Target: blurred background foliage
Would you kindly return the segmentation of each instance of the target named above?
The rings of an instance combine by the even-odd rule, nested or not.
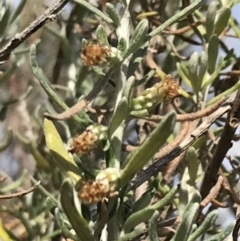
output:
[[[117,1],[75,0],[68,3],[55,20],[44,26],[13,51],[8,61],[0,66],[0,137],[0,177],[9,176],[0,183],[0,194],[25,190],[40,180],[41,184],[35,191],[25,196],[9,200],[0,200],[0,240],[42,240],[120,241],[129,240],[172,241],[215,240],[232,240],[230,236],[234,225],[236,210],[240,201],[234,191],[239,175],[240,155],[230,149],[219,170],[220,176],[214,176],[216,195],[207,201],[200,195],[200,189],[207,165],[211,162],[227,118],[226,114],[215,121],[208,131],[171,163],[164,166],[156,177],[152,177],[137,188],[126,188],[136,174],[159,158],[160,148],[172,142],[186,129],[185,137],[199,126],[209,113],[204,112],[208,106],[213,105],[239,88],[240,67],[238,54],[233,46],[232,38],[239,42],[240,36],[239,24],[232,14],[232,9],[240,6],[237,0],[204,1],[194,9],[189,0],[163,0]],[[23,30],[55,1],[33,0],[22,0],[18,1],[2,0],[0,4],[0,48],[6,45],[13,36]],[[87,42],[96,40],[118,52],[117,60],[107,59],[107,63],[97,66],[86,66],[81,59],[81,50],[85,48]],[[44,118],[44,113],[57,114],[79,102],[94,89],[96,94],[82,111],[68,119],[53,121]],[[162,94],[162,81],[170,74],[173,80],[170,89],[177,80],[180,86],[176,97],[165,101],[166,93]],[[204,113],[196,120],[178,122],[174,113],[182,114],[199,112]],[[175,23],[160,30],[160,26],[173,16],[177,16]],[[106,192],[97,193],[103,181],[107,180],[108,188]],[[87,138],[91,132],[96,140],[91,147]],[[239,146],[239,134],[233,136],[233,146]],[[89,151],[82,151],[82,141]],[[190,15],[183,12],[188,6]],[[69,150],[70,143],[74,146],[74,151]],[[114,72],[109,78],[109,69]],[[155,96],[155,90],[161,92]],[[144,99],[149,93],[150,99]]]

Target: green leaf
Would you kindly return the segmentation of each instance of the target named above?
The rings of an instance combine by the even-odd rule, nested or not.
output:
[[[154,212],[164,206],[171,201],[173,197],[177,191],[177,186],[175,186],[160,200],[154,204],[152,205],[150,205],[132,214],[126,221],[124,225],[123,229],[125,232],[126,233],[130,232],[132,229],[142,222],[144,222],[151,218]]]
[[[146,230],[143,229],[136,229],[131,232],[127,234],[126,234],[118,239],[117,241],[124,241],[135,240],[133,239],[140,235]]]
[[[125,98],[126,96],[129,102],[131,98],[131,94],[135,81],[135,76],[131,76],[128,78],[123,90],[123,95]]]
[[[65,170],[75,181],[79,181],[81,178],[81,171],[76,164],[73,159],[67,151],[64,145],[60,136],[55,127],[51,121],[47,119],[44,119],[44,130],[47,147],[48,147],[56,162],[59,167]]]
[[[192,88],[192,84],[189,78],[189,72],[186,66],[184,66],[186,65],[178,62],[177,65],[177,69],[179,74],[182,79],[188,86]]]
[[[216,63],[218,55],[218,51],[219,47],[218,48],[219,42],[219,40],[217,35],[215,34],[213,35],[212,35],[209,41],[208,50],[208,60],[209,74],[212,74],[214,71],[216,67]]]
[[[198,74],[199,57],[198,52],[194,52],[191,56],[188,62],[189,78],[191,82],[191,84],[196,95],[200,90],[200,86],[202,85],[199,85]]]
[[[126,165],[122,171],[119,181],[121,187],[125,186],[134,176],[136,173],[140,171],[149,160],[159,149],[166,141],[172,132],[175,124],[176,116],[175,112],[173,111],[166,115],[158,125],[150,134],[148,138],[142,144],[129,154],[125,161]]]
[[[89,226],[85,219],[81,216],[77,209],[75,202],[73,185],[71,181],[72,180],[66,179],[63,184],[61,190],[60,198],[63,209],[68,218],[68,219],[79,238],[83,241],[85,240],[88,241],[95,241],[95,239],[93,235],[93,232],[91,231]]]
[[[120,38],[120,40],[119,40],[117,48],[121,53],[123,55],[127,48],[127,43],[125,39],[124,38]]]
[[[179,226],[176,233],[172,239],[170,240],[173,241],[177,241],[181,240],[182,241],[186,241],[188,238],[191,231],[192,225],[193,225],[198,213],[200,205],[201,197],[199,193],[197,192],[196,192],[189,203],[186,207],[185,211],[182,218],[182,221]]]
[[[212,84],[218,76],[224,65],[224,61],[222,57],[221,56],[218,62],[217,67],[215,67],[215,69],[213,73],[211,74],[210,78],[206,81],[202,87],[203,90],[205,90],[208,86]]]
[[[125,119],[128,115],[129,114],[128,107],[128,101],[126,97],[123,97],[120,101],[114,113],[110,122],[109,128],[108,131],[108,135],[110,139],[115,131],[119,126]]]
[[[123,57],[124,59],[128,57],[131,53],[135,53],[135,51],[143,45],[145,41],[148,31],[149,26],[148,28],[149,23],[147,19],[144,19],[140,21],[136,27],[130,40],[129,46],[125,53],[124,52]]]
[[[219,233],[214,235],[206,240],[207,241],[224,241],[227,236],[228,238],[228,235],[232,232],[234,225],[234,223],[232,223],[229,225],[223,230]]]
[[[105,76],[105,74],[100,67],[96,66],[92,66],[92,69],[100,76]]]
[[[116,26],[117,28],[120,24],[120,20],[119,16],[116,11],[114,7],[111,3],[106,3],[106,11],[112,20],[113,22]]]
[[[214,33],[218,35],[219,36],[225,28],[227,26],[229,19],[231,15],[231,11],[230,8],[226,8],[224,7],[219,11],[221,11],[215,23],[214,28]]]
[[[108,17],[108,16],[98,9],[92,5],[88,2],[83,0],[74,0],[75,3],[76,1],[76,3],[81,5],[87,9],[88,10],[92,12],[101,18],[106,22],[110,24],[114,24],[113,23],[112,19]]]
[[[185,155],[185,159],[187,164],[188,170],[190,180],[194,185],[197,177],[198,168],[199,164],[198,159],[198,155],[196,149],[193,147],[189,147]]]
[[[218,95],[213,98],[207,102],[206,106],[207,106],[211,105],[215,103],[222,98],[228,95],[229,95],[235,91],[240,87],[240,79],[237,83],[236,81],[236,84],[230,88]]]
[[[135,52],[133,54],[130,60],[129,65],[127,76],[129,77],[133,75],[134,75],[135,72],[139,66],[139,65],[142,61],[143,58],[147,51],[148,45],[149,43],[148,42],[145,44]]]
[[[158,233],[157,229],[158,231],[157,220],[158,222],[159,212],[156,210],[153,214],[150,220],[149,221],[149,231],[148,229],[149,236],[149,240],[152,241],[159,241]]]
[[[199,70],[198,77],[199,83],[199,87],[201,87],[205,81],[207,69],[208,67],[208,57],[206,53],[204,52],[202,52],[200,56],[199,63]]]
[[[135,213],[143,209],[144,208],[145,208],[150,204],[152,197],[151,192],[150,194],[148,190],[147,192],[146,192],[134,203],[132,207],[131,214]]]
[[[214,210],[210,212],[206,217],[199,227],[191,234],[187,241],[193,241],[197,240],[197,238],[201,235],[206,233],[207,231],[212,225],[215,221],[218,215],[218,210]]]
[[[108,39],[106,32],[102,25],[99,25],[96,31],[97,38],[98,42],[104,45],[109,46]]]
[[[206,30],[207,40],[209,40],[212,34],[214,27],[216,14],[217,12],[217,8],[219,3],[216,1],[212,1],[209,5],[206,17]]]

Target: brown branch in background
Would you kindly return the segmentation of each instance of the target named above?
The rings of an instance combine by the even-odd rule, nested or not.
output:
[[[217,182],[213,188],[212,189],[210,193],[202,200],[201,204],[201,208],[203,208],[207,206],[218,194],[222,186],[224,179],[221,175],[218,178]]]
[[[200,110],[194,113],[182,114],[177,114],[176,119],[176,120],[181,122],[186,121],[191,121],[208,116],[218,109],[226,99],[225,96],[218,101],[212,105],[207,107],[207,108]],[[156,115],[152,115],[148,117],[140,117],[143,119],[151,121],[158,121],[162,120],[164,116]]]
[[[214,206],[221,208],[227,208],[230,206],[226,204],[219,201],[215,199],[212,199],[211,202]]]
[[[10,40],[8,44],[7,44],[1,49],[0,50],[0,64],[4,63],[9,59],[11,52],[15,49],[29,37],[47,23],[52,21],[56,19],[56,14],[71,0],[61,0],[57,1],[51,6],[41,15],[35,20],[26,28],[20,33],[18,33]]]
[[[182,153],[177,157],[170,162],[168,164],[165,172],[163,176],[163,179],[167,182],[171,181],[170,180],[170,178],[180,163],[183,158],[185,154],[185,152]]]
[[[171,143],[161,149],[160,150],[159,152],[155,154],[154,159],[158,159],[165,155],[165,153],[167,153],[174,149],[177,146],[182,142],[188,132],[190,124],[191,123],[187,121],[183,123],[182,126],[181,132],[179,134]]]
[[[231,77],[232,76],[236,76],[240,75],[240,70],[231,70],[231,71],[220,73],[218,74],[221,75],[226,75]]]
[[[188,122],[184,122],[186,123],[183,123],[181,132],[179,134],[173,141],[173,142],[167,145],[161,149],[160,149],[158,153],[155,154],[154,159],[157,159],[161,157],[164,153],[169,152],[173,149],[178,145],[179,145],[186,135],[188,131],[190,123]],[[138,146],[134,146],[127,144],[123,144],[122,146],[122,150],[127,152],[131,152],[135,150],[137,147]]]
[[[193,22],[193,23],[187,26],[183,27],[179,29],[174,30],[169,28],[166,29],[168,30],[164,30],[163,33],[171,35],[180,35],[192,29],[192,27],[196,27],[206,22],[206,19],[201,20],[196,22]]]
[[[10,199],[23,196],[32,192],[40,185],[40,181],[38,181],[35,185],[30,188],[26,190],[21,191],[16,193],[3,195],[0,195],[0,199]]]
[[[231,142],[233,138],[235,132],[239,124],[240,118],[240,90],[238,90],[236,97],[233,103],[232,110],[229,112],[227,120],[225,126],[218,144],[214,153],[212,159],[207,168],[200,191],[203,199],[207,196],[209,192],[213,185],[214,178],[216,178],[218,172],[222,162],[230,147]]]
[[[144,170],[139,172],[136,177],[131,184],[129,188],[132,186],[137,187],[139,186],[146,181],[152,176],[156,176],[163,165],[164,165],[171,161],[178,156],[200,137],[205,133],[216,120],[216,119],[220,117],[226,113],[231,109],[231,107],[236,95],[235,91],[226,101],[225,103],[203,121],[200,126],[199,126],[190,133],[187,136],[181,143],[181,144],[174,148],[174,149],[167,153],[163,153],[163,156],[148,167]]]
[[[56,114],[44,113],[44,116],[50,119],[61,120],[65,120],[70,118],[84,109],[102,90],[107,83],[109,79],[114,71],[114,69],[113,67],[109,69],[109,70],[105,76],[97,82],[95,86],[86,97],[78,102],[74,105],[63,112],[59,114]]]

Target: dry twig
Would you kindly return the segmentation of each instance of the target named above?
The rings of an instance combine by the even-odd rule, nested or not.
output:
[[[201,207],[203,208],[209,204],[207,203],[209,203],[216,197],[219,192],[222,186],[224,179],[221,175],[220,175],[215,186],[213,188],[211,192],[203,199],[201,203]]]
[[[220,100],[204,109],[198,111],[194,113],[182,114],[177,114],[176,119],[176,120],[180,122],[187,121],[192,121],[197,119],[202,118],[211,114],[219,108],[226,99],[225,97],[221,99]],[[148,117],[140,117],[143,119],[151,121],[160,121],[163,117],[164,116],[156,115],[152,115]]]
[[[11,52],[15,49],[29,37],[47,23],[52,21],[56,19],[56,14],[71,0],[58,0],[51,6],[41,15],[26,28],[20,33],[18,33],[10,40],[8,44],[7,44],[1,49],[0,50],[0,64],[4,63],[9,59]]]
[[[40,185],[40,181],[38,181],[35,185],[30,188],[26,190],[21,191],[16,193],[3,195],[0,195],[0,199],[10,199],[23,196],[32,192]]]

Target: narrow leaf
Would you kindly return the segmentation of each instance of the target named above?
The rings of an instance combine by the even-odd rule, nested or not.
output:
[[[81,179],[81,170],[78,168],[73,159],[67,151],[64,145],[60,136],[55,127],[51,121],[47,119],[44,119],[44,130],[46,141],[47,146],[55,159],[57,164],[66,171],[67,171],[70,176],[76,181],[80,181],[78,180]]]
[[[119,16],[116,11],[114,7],[111,3],[106,3],[106,11],[116,26],[117,28],[120,24],[120,21]]]
[[[209,40],[212,34],[214,27],[215,19],[217,11],[217,7],[219,3],[216,1],[212,1],[209,6],[208,9],[206,17],[206,29],[207,39]]]
[[[216,67],[216,63],[218,55],[218,51],[219,47],[218,48],[219,42],[219,40],[217,35],[215,34],[211,36],[208,47],[208,60],[209,74],[212,74],[214,71]]]
[[[88,223],[86,221],[79,213],[76,207],[73,192],[74,192],[73,185],[71,181],[72,180],[67,179],[63,184],[61,190],[61,196],[60,198],[63,209],[68,218],[68,219],[76,233],[80,239],[80,240],[93,241],[95,240],[92,232],[89,227]]]
[[[188,238],[191,231],[192,226],[197,216],[200,205],[201,198],[199,193],[197,192],[196,192],[189,203],[186,207],[184,214],[183,213],[182,221],[178,228],[176,233],[172,239],[170,240],[173,241],[177,241],[181,240],[182,241],[186,241]]]
[[[146,38],[148,31],[148,26],[149,24],[147,19],[144,19],[140,21],[136,27],[131,38],[128,49],[126,51],[123,56],[123,58],[127,58],[131,53],[135,53],[135,51],[143,45],[146,39]]]
[[[149,231],[148,229],[149,237],[150,241],[159,241],[158,232],[157,233],[158,228],[157,225],[157,221],[159,216],[159,212],[156,210],[152,216],[149,222]]]
[[[216,219],[218,214],[218,210],[214,210],[210,212],[199,227],[193,232],[195,233],[192,233],[187,241],[193,241],[197,240],[198,237],[203,234],[206,233],[207,230],[212,226],[213,222],[215,222]]]
[[[168,113],[158,125],[152,132],[142,145],[137,148],[132,152],[128,156],[125,161],[126,165],[121,174],[119,182],[121,188],[125,185],[133,178],[136,173],[140,171],[149,160],[158,150],[166,141],[172,132],[175,124],[176,115],[174,111]]]
[[[105,30],[102,25],[99,25],[96,31],[97,37],[98,42],[104,45],[109,46],[109,45],[106,32],[105,31]]]
[[[227,25],[230,17],[231,16],[231,12],[230,8],[224,8],[224,7],[220,10],[221,12],[218,17],[215,23],[214,28],[214,33],[218,35],[220,35]]]
[[[132,214],[126,221],[123,228],[125,232],[126,233],[130,232],[132,229],[142,222],[144,222],[151,218],[154,212],[164,206],[171,201],[177,190],[177,187],[175,186],[160,200],[156,203],[152,205],[146,207]]]

